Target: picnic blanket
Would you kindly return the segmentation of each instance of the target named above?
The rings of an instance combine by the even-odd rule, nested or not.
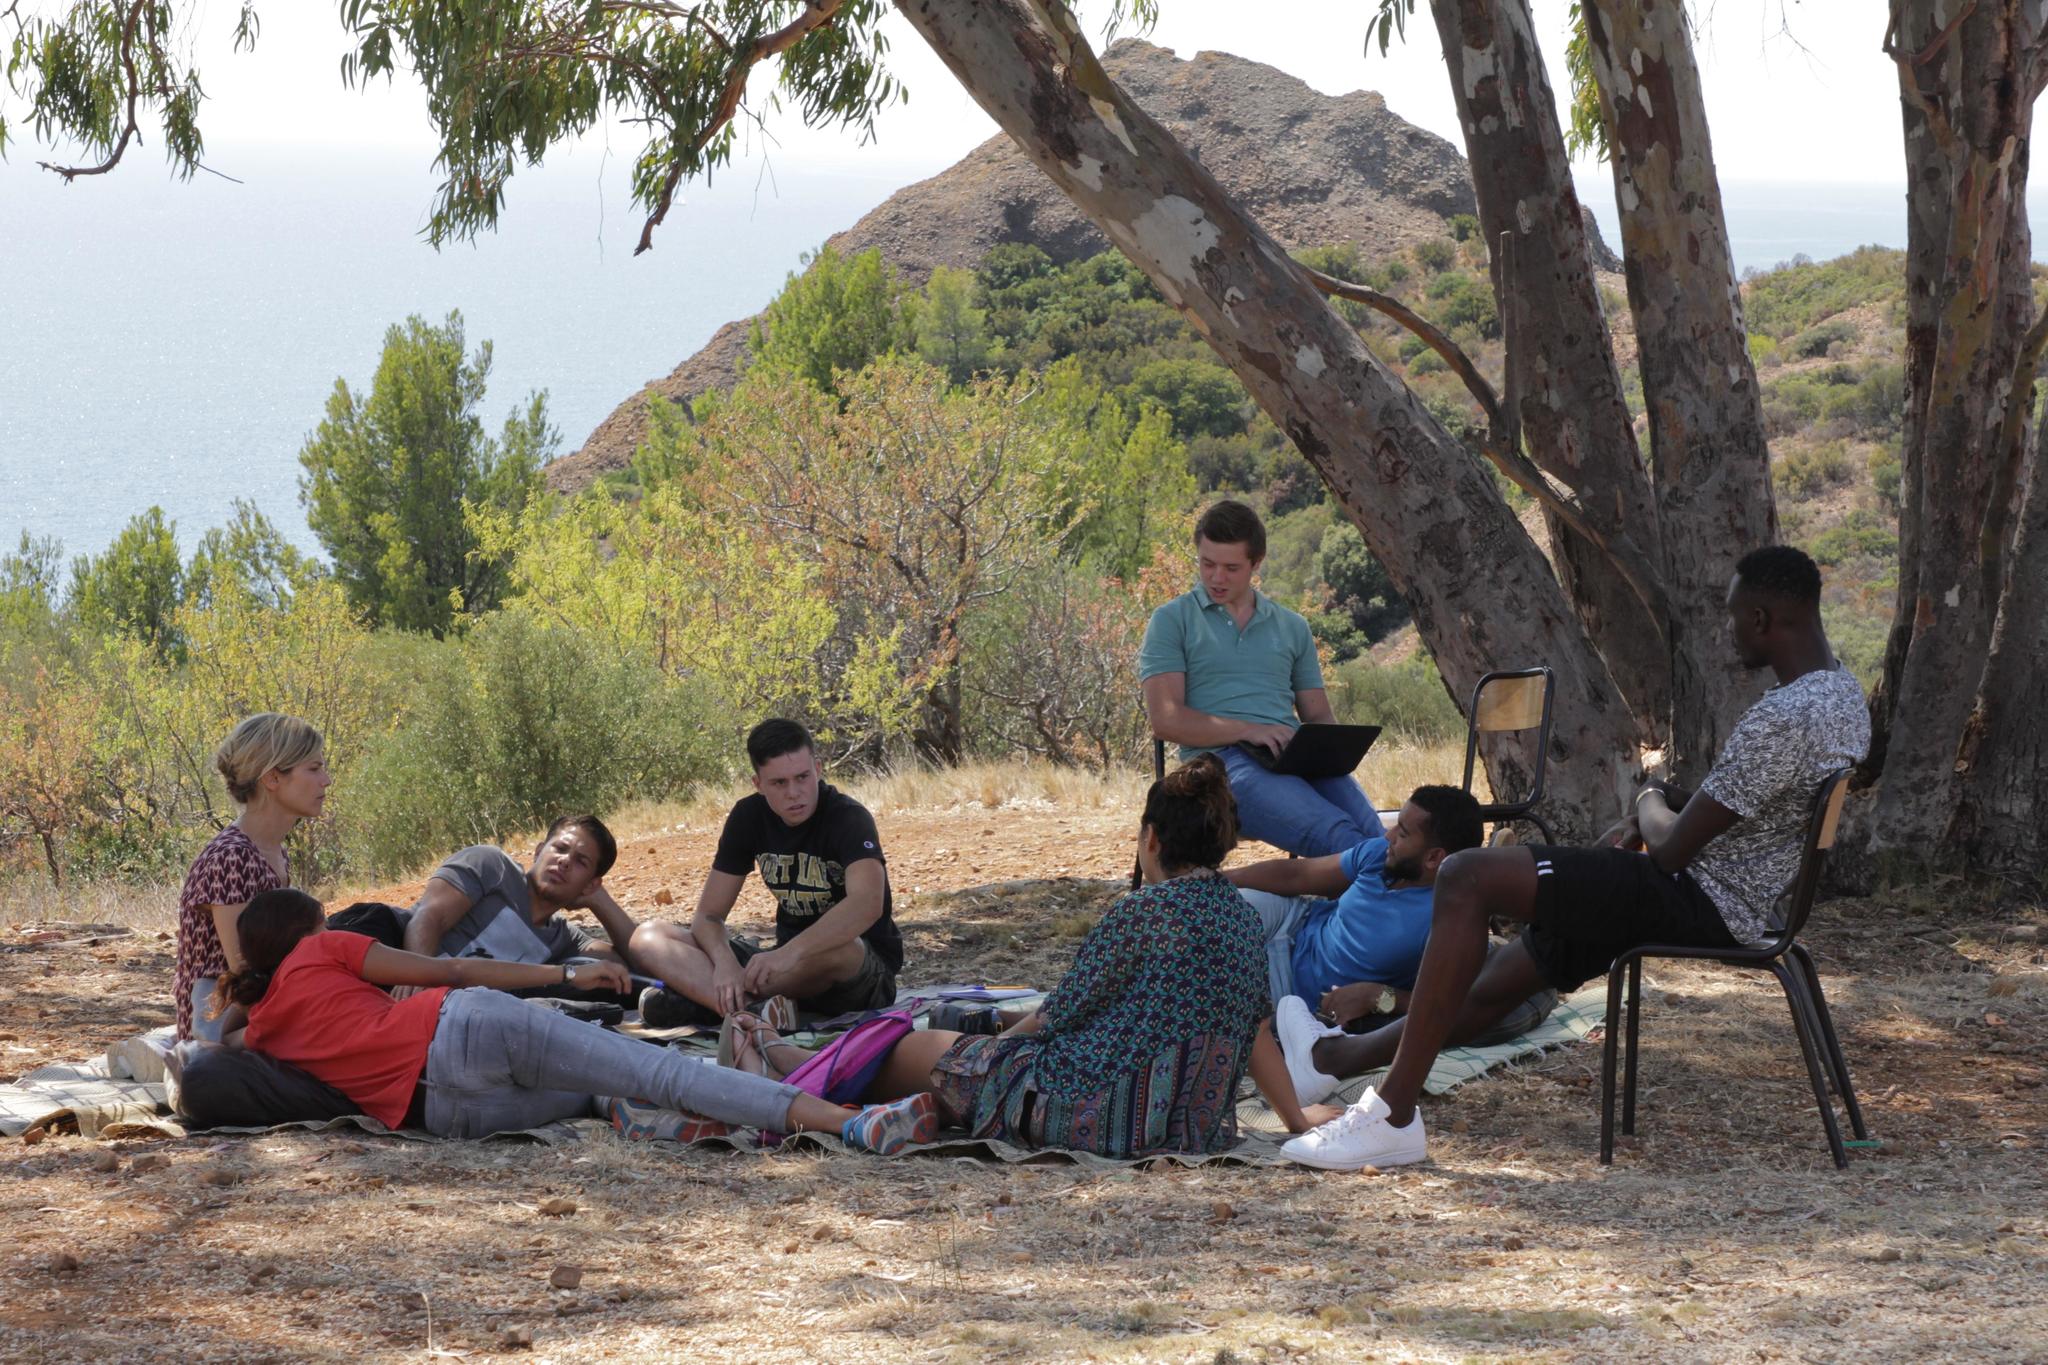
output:
[[[0,1088],[0,1137],[71,1120],[86,1137],[188,1136],[188,1130],[173,1112],[161,1070],[149,1081],[129,1075],[139,1055],[130,1040],[111,1049],[107,1059],[42,1067]],[[1248,1081],[1238,1107],[1241,1143],[1225,1152],[1116,1159],[1080,1152],[1031,1149],[957,1134],[903,1149],[905,1153],[993,1159],[1007,1164],[1062,1161],[1093,1169],[1119,1169],[1155,1161],[1187,1166],[1211,1164],[1280,1165],[1279,1147],[1288,1134]],[[1603,980],[1563,1000],[1543,1024],[1508,1043],[1486,1048],[1451,1048],[1440,1055],[1425,1081],[1426,1094],[1442,1095],[1502,1064],[1581,1040],[1605,1017],[1605,984]],[[229,1127],[202,1130],[214,1134],[246,1134],[294,1130],[321,1132],[345,1129],[427,1143],[446,1141],[416,1129],[392,1130],[368,1116],[358,1115],[321,1122],[301,1122],[257,1128]],[[601,1119],[577,1119],[519,1132],[490,1135],[559,1145],[611,1130]],[[726,1136],[702,1138],[692,1145],[762,1152],[749,1129]],[[1330,1102],[1350,1103],[1384,1071],[1347,1080]],[[843,1150],[836,1136],[806,1132],[785,1142],[830,1151]],[[683,1040],[692,1046],[715,1045],[715,1036]]]

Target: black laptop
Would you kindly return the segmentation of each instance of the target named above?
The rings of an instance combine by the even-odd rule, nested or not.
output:
[[[1263,766],[1276,774],[1315,779],[1345,775],[1353,771],[1382,731],[1380,726],[1308,722],[1300,726],[1276,756],[1264,745],[1246,741],[1237,745]]]

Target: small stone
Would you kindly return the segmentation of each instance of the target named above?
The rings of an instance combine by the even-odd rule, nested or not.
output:
[[[75,1276],[81,1268],[81,1262],[75,1254],[67,1251],[60,1251],[52,1256],[49,1265],[51,1272],[60,1276]]]
[[[1902,1253],[1897,1247],[1886,1247],[1875,1253],[1871,1258],[1874,1263],[1887,1264],[1899,1262],[1902,1258]]]
[[[500,1328],[497,1337],[497,1345],[503,1349],[531,1349],[533,1342],[533,1332],[531,1326],[521,1325],[507,1325]]]
[[[1013,1202],[1012,1196],[1006,1192],[999,1195],[997,1199],[997,1204],[1005,1206],[1009,1205]]]
[[[2014,1222],[2008,1221],[1996,1228],[1996,1232],[2002,1234],[2010,1234],[2015,1232],[2016,1226]]]
[[[94,1170],[103,1173],[111,1173],[119,1170],[121,1163],[119,1154],[110,1149],[100,1148],[92,1155],[90,1163]]]
[[[2017,994],[2021,983],[2017,976],[1999,976],[1994,978],[1987,984],[1987,993],[1994,997],[2008,997]]]
[[[583,1271],[580,1267],[564,1263],[555,1265],[548,1280],[551,1286],[558,1289],[573,1290],[579,1287],[583,1278]]]
[[[1092,1225],[1102,1225],[1105,1221],[1105,1216],[1102,1210],[1098,1209],[1091,1209],[1087,1218],[1088,1223]]]
[[[1035,1255],[1030,1251],[1021,1249],[1012,1253],[1012,1260],[1020,1264],[1029,1264],[1035,1261]]]
[[[1359,1176],[1372,1177],[1378,1177],[1381,1173],[1379,1168],[1373,1165],[1368,1164],[1360,1168],[1358,1172]]]
[[[146,1153],[133,1159],[130,1166],[131,1172],[139,1174],[166,1168],[171,1164],[169,1156],[161,1153]]]
[[[1452,1132],[1460,1134],[1469,1133],[1471,1125],[1469,1119],[1461,1116],[1453,1119],[1450,1126]]]
[[[1501,1244],[1504,1251],[1518,1251],[1524,1249],[1525,1245],[1524,1240],[1518,1236],[1511,1235],[1504,1238]]]
[[[265,1262],[256,1267],[250,1274],[251,1283],[260,1283],[273,1277],[279,1273],[279,1268],[275,1263]]]
[[[1216,1221],[1221,1222],[1233,1220],[1236,1215],[1234,1207],[1227,1201],[1219,1199],[1212,1203],[1211,1212]]]
[[[244,1177],[244,1173],[236,1168],[223,1166],[209,1166],[201,1169],[198,1173],[199,1182],[210,1186],[225,1187],[240,1183]]]
[[[800,1242],[793,1240],[783,1246],[783,1254],[795,1254],[800,1248]]]
[[[665,906],[673,904],[675,898],[670,888],[664,887],[655,891],[653,899],[656,904]]]
[[[561,1197],[555,1197],[545,1200],[539,1207],[539,1211],[543,1216],[560,1217],[575,1214],[578,1210],[578,1205],[574,1200]]]
[[[605,1297],[610,1301],[616,1303],[625,1303],[636,1297],[637,1292],[631,1285],[620,1285],[611,1290]]]

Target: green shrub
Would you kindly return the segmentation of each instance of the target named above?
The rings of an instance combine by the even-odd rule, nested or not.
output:
[[[1843,522],[1821,533],[1802,546],[1818,564],[1829,567],[1856,560],[1896,561],[1898,550],[1897,529],[1873,513],[1859,509]]]
[[[1451,265],[1457,256],[1456,244],[1448,238],[1438,238],[1417,243],[1412,250],[1418,263],[1431,273],[1443,271]]]
[[[1410,362],[1410,376],[1418,376],[1448,371],[1447,362],[1434,350],[1424,349]]]
[[[1834,604],[1824,604],[1822,610],[1824,628],[1835,653],[1867,690],[1875,686],[1880,675],[1890,626],[1889,617]]]
[[[402,872],[460,846],[541,828],[558,815],[575,810],[609,811],[634,798],[666,796],[721,773],[729,763],[738,728],[737,719],[711,713],[699,690],[664,674],[645,659],[570,628],[549,625],[516,607],[487,616],[455,647],[420,656],[409,706],[400,724],[375,740],[350,780],[355,829],[352,866],[378,875]]]
[[[1419,655],[1396,665],[1377,665],[1363,658],[1344,663],[1331,670],[1334,713],[1343,722],[1379,724],[1393,737],[1420,743],[1445,743],[1461,738],[1465,732],[1465,719],[1444,686],[1432,660]]]
[[[1782,339],[1851,308],[1873,302],[1887,304],[1888,326],[1901,326],[1905,276],[1903,251],[1868,246],[1830,262],[1791,264],[1753,275],[1745,280],[1743,310],[1751,331]]]
[[[1751,334],[1747,340],[1749,353],[1753,363],[1759,367],[1766,367],[1780,363],[1780,348],[1777,340],[1767,335]]]
[[[1454,240],[1461,243],[1466,241],[1479,232],[1480,224],[1476,216],[1469,214],[1457,214],[1448,218],[1448,226]]]
[[[1827,356],[1836,345],[1852,343],[1858,335],[1858,329],[1851,323],[1843,319],[1834,319],[1815,326],[1794,337],[1789,344],[1792,354],[1800,359]]]
[[[1893,444],[1876,447],[1869,456],[1868,469],[1875,490],[1881,502],[1895,514],[1899,510],[1902,475],[1902,465],[1899,453]]]
[[[1802,498],[1811,497],[1830,486],[1848,482],[1854,475],[1854,465],[1843,441],[1829,441],[1815,445],[1795,448],[1782,455],[1772,465],[1772,480],[1775,488],[1783,495]]]

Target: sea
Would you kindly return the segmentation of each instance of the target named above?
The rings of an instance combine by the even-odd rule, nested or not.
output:
[[[388,327],[414,313],[436,321],[459,309],[470,345],[492,343],[486,427],[541,390],[568,454],[625,398],[687,358],[723,323],[758,312],[807,253],[901,187],[942,167],[815,164],[748,169],[687,190],[645,255],[632,254],[641,221],[627,201],[628,162],[589,155],[515,177],[500,229],[472,243],[432,248],[422,234],[436,179],[428,167],[392,153],[299,155],[264,148],[212,160],[233,166],[240,184],[206,174],[179,184],[148,161],[69,186],[35,171],[20,151],[0,172],[0,553],[25,534],[58,539],[69,555],[100,551],[135,513],[160,505],[186,547],[250,499],[302,548],[315,549],[298,500],[299,453],[339,379],[366,389]],[[1729,183],[1723,189],[1738,270],[1833,257],[1865,244],[1903,245],[1905,203],[1901,186]],[[1611,246],[1619,242],[1609,183],[1591,175],[1580,186]]]

